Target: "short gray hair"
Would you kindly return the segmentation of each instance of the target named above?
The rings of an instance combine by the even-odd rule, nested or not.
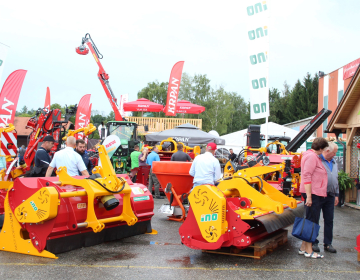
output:
[[[333,142],[328,142],[329,146],[325,148],[325,150],[329,150],[331,152],[336,148],[338,148],[337,144],[336,144]]]

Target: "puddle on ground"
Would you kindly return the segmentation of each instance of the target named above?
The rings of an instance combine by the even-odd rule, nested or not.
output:
[[[126,260],[134,258],[138,255],[137,254],[131,253],[121,253],[123,254],[114,255],[108,258],[104,259],[105,261],[116,260]]]
[[[168,242],[164,243],[160,242],[150,241],[149,245],[181,245],[181,243],[166,243]]]
[[[191,255],[187,257],[173,259],[169,260],[166,261],[169,263],[178,263],[184,265],[182,266],[192,265],[197,263],[197,259],[202,255]]]

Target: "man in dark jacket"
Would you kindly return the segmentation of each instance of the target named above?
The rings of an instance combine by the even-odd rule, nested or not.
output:
[[[55,141],[53,137],[54,136],[48,135],[44,137],[41,147],[39,147],[37,151],[36,151],[34,163],[36,165],[32,168],[31,175],[29,176],[36,177],[45,177],[45,174],[49,165],[51,161],[51,157],[50,157],[49,153],[54,145]]]
[[[235,161],[235,160],[237,156],[233,151],[233,149],[229,149],[230,154],[229,157],[230,162],[231,161]]]
[[[87,151],[86,150],[86,144],[84,140],[83,139],[79,139],[77,140],[76,141],[76,147],[75,149],[77,153],[79,153],[82,158],[85,165],[89,174],[92,175],[92,170],[94,166],[89,158],[89,155]],[[80,171],[79,170],[79,175],[82,175]]]

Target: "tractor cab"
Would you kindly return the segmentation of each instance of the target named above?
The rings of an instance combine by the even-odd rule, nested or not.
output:
[[[117,174],[122,174],[128,172],[131,168],[130,159],[130,155],[134,150],[135,145],[138,145],[140,142],[137,137],[137,125],[135,122],[121,121],[111,121],[107,123],[107,136],[113,135],[117,136],[120,140],[120,144],[111,158],[114,168]]]

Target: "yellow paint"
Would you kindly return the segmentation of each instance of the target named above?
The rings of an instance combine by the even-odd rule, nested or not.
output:
[[[19,223],[37,223],[46,221],[54,218],[57,216],[58,208],[58,194],[57,190],[53,187],[43,187],[36,192],[17,207],[15,209],[15,216]]]
[[[98,63],[98,61],[97,57],[95,53],[93,53],[93,56],[96,62]]]
[[[202,185],[194,188],[189,196],[189,200],[195,217],[203,238],[210,243],[214,243],[226,232],[228,224],[226,220],[226,200],[223,194],[219,191],[217,187],[209,185]]]
[[[57,259],[55,255],[45,250],[40,253],[38,251],[33,245],[30,239],[23,239],[21,236],[21,231],[22,229],[20,225],[17,221],[14,214],[11,210],[8,199],[8,195],[7,193],[4,205],[5,207],[5,218],[3,227],[0,233],[0,251],[5,251],[37,256],[50,258]]]
[[[157,235],[158,233],[158,231],[154,229],[151,229],[153,230],[149,233],[145,233],[148,234],[153,235]]]
[[[40,127],[37,131],[37,132],[34,139],[36,140],[39,134],[40,130]]]
[[[65,136],[61,139],[65,142],[68,137],[73,136],[78,133],[83,132],[84,136],[85,137],[93,133],[96,129],[96,127],[91,123],[89,123],[88,126],[81,128],[80,128],[76,130],[69,130],[66,136]]]

